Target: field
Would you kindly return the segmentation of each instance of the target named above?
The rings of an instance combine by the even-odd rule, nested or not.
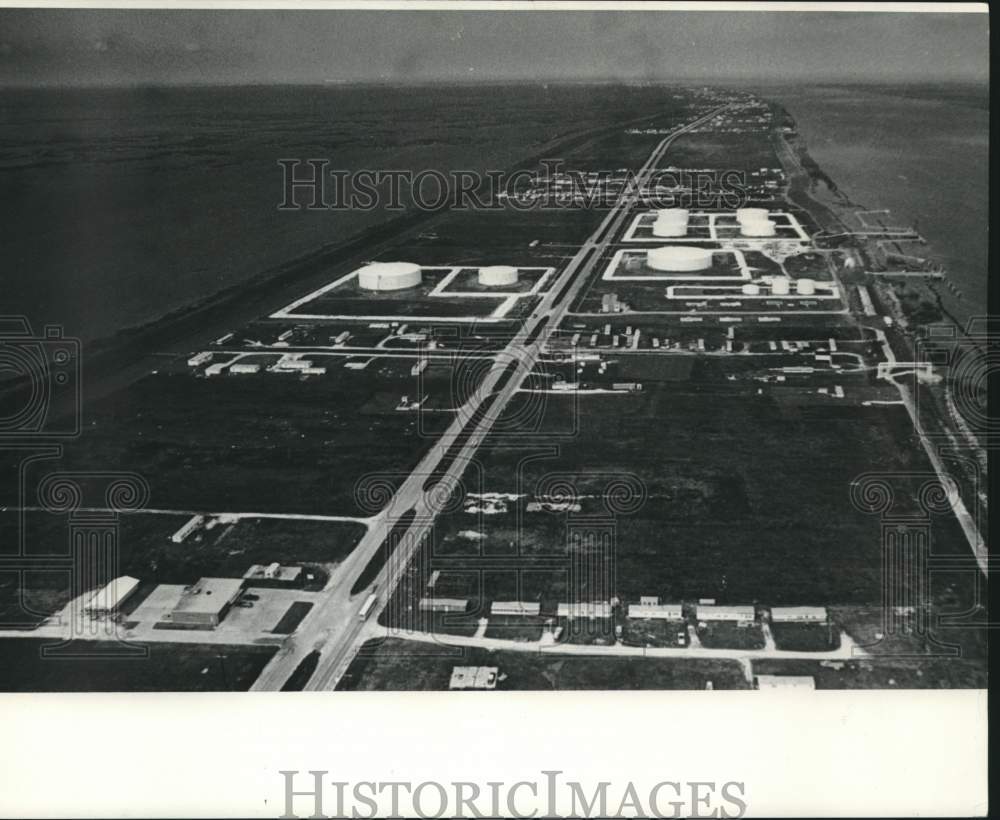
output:
[[[453,665],[486,665],[499,667],[497,690],[569,690],[704,689],[710,680],[714,689],[749,689],[738,663],[730,661],[673,660],[644,658],[616,659],[549,655],[533,652],[493,652],[477,649],[462,650],[390,639],[375,646],[366,644],[337,689],[374,691],[383,690],[447,690]]]
[[[590,396],[572,405],[572,397],[548,395],[541,406],[540,431],[565,429],[571,407],[577,435],[543,435],[535,442],[512,433],[492,437],[467,475],[468,483],[491,493],[511,493],[516,497],[487,515],[472,506],[440,517],[435,532],[437,546],[429,567],[473,579],[486,602],[518,594],[550,607],[565,597],[574,551],[568,539],[604,515],[614,543],[605,557],[614,580],[603,596],[635,600],[641,595],[658,595],[667,602],[712,597],[723,603],[778,605],[878,604],[881,593],[881,540],[879,518],[853,507],[850,483],[865,472],[928,474],[904,410],[896,406],[820,405],[808,414],[793,393],[783,398],[732,388],[682,383],[646,384],[640,394]],[[931,522],[936,549],[943,554],[967,554],[953,518],[938,515]],[[899,478],[898,513],[915,510],[911,479]],[[955,607],[969,595],[950,578]],[[467,531],[478,533],[474,539],[459,535]]]
[[[0,672],[0,691],[10,692],[33,691],[54,692],[247,691],[276,649],[270,647],[239,647],[157,643],[149,644],[148,658],[111,659],[95,657],[87,658],[40,658],[39,653],[45,641],[13,638],[0,641],[0,651],[5,660]],[[98,642],[85,642],[75,646],[100,651],[109,647]]]
[[[802,660],[779,661],[775,660],[753,661],[754,674],[801,675],[813,677],[817,689],[924,689],[986,688],[987,676],[985,664],[980,661],[951,658],[939,659],[878,659],[841,662],[821,662]]]
[[[770,627],[777,648],[800,651],[821,651],[835,649],[839,646],[839,632],[826,624],[772,623]]]
[[[266,373],[244,376],[201,378],[178,374],[148,376],[126,390],[88,408],[84,436],[67,445],[64,459],[44,462],[44,471],[130,471],[145,476],[151,487],[150,506],[171,509],[369,515],[375,510],[358,508],[354,496],[355,484],[369,472],[386,476],[387,481],[402,480],[431,442],[417,434],[418,424],[415,414],[391,411],[361,416],[358,411],[378,393],[391,388],[373,372],[339,370],[335,374],[303,380],[296,376]],[[408,374],[397,389],[400,395],[411,392],[416,380]],[[5,498],[14,498],[14,487],[8,487]]]

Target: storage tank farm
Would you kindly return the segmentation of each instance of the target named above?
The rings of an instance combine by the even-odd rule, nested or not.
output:
[[[814,279],[804,278],[796,281],[796,290],[799,295],[814,295],[816,291],[815,283]]]
[[[669,246],[647,250],[647,266],[652,269],[667,272],[685,272],[705,270],[711,267],[713,262],[713,252],[709,249],[697,248],[686,246]]]
[[[774,295],[784,296],[790,294],[790,284],[787,278],[774,277],[771,283],[771,293]]]
[[[362,267],[358,275],[358,284],[361,289],[373,291],[392,291],[406,289],[418,286],[422,281],[421,267],[417,264],[405,262],[375,262]]]
[[[670,208],[657,210],[657,216],[652,229],[654,236],[663,237],[681,237],[687,234],[689,218],[689,213],[687,209],[677,208]]]
[[[494,265],[480,268],[478,274],[478,281],[480,285],[490,287],[498,287],[515,285],[518,281],[518,270],[515,266],[501,265]]]

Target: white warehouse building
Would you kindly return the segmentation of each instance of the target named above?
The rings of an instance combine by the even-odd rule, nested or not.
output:
[[[826,623],[828,618],[826,607],[797,606],[799,607],[771,607],[771,620],[775,623]]]
[[[364,266],[358,273],[358,284],[361,289],[375,291],[390,291],[406,289],[420,285],[422,281],[422,273],[419,265],[405,262],[376,262]]]

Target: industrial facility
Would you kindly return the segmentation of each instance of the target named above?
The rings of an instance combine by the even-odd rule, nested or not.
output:
[[[480,268],[478,272],[478,281],[480,285],[488,287],[499,287],[515,285],[518,281],[518,268],[506,265],[494,265]]]
[[[190,626],[196,628],[215,628],[220,623],[240,594],[243,584],[243,579],[223,578],[206,578],[201,579],[184,590],[178,602],[170,614],[170,620],[176,625]]]
[[[255,564],[250,566],[244,574],[243,577],[247,582],[257,586],[276,586],[299,585],[305,569],[301,566],[284,566],[277,562],[273,562],[267,565]]]
[[[540,612],[540,604],[536,602],[508,601],[494,601],[491,605],[491,615],[535,616],[539,616]]]
[[[827,611],[825,607],[817,607],[802,606],[798,607],[771,607],[771,620],[775,623],[818,623],[822,624],[827,622]]]
[[[628,608],[628,617],[632,619],[644,619],[673,620],[678,621],[683,620],[682,608],[681,604],[655,604],[642,603],[638,604],[630,604]]]
[[[361,289],[373,291],[391,291],[407,289],[420,285],[422,281],[421,267],[417,264],[405,262],[376,262],[364,266],[358,273],[358,284]]]
[[[746,625],[755,621],[755,608],[751,605],[724,606],[720,605],[698,605],[696,612],[696,619],[700,622],[734,622],[741,625]]]
[[[713,262],[713,255],[712,250],[682,246],[668,246],[660,248],[650,249],[647,253],[647,265],[654,270],[676,272],[698,271],[710,268]]]
[[[90,598],[84,608],[85,613],[91,617],[96,618],[107,617],[116,613],[121,604],[134,593],[140,582],[136,578],[129,576],[122,576],[114,579],[98,590]]]
[[[609,602],[604,601],[602,602],[583,602],[559,603],[557,607],[557,616],[564,618],[611,618],[611,606]]]
[[[465,612],[468,607],[468,599],[436,598],[425,597],[420,600],[419,605],[420,611],[443,612]]]

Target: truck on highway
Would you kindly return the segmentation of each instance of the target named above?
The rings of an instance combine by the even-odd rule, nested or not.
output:
[[[365,600],[358,613],[359,620],[363,621],[367,620],[377,601],[377,594],[372,593]]]

